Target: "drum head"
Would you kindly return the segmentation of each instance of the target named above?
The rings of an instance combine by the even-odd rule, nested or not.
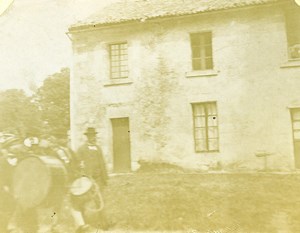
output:
[[[70,190],[71,194],[75,196],[79,196],[84,194],[88,192],[91,188],[93,185],[92,181],[87,177],[83,177],[76,179],[72,184]]]
[[[40,204],[46,197],[49,191],[52,182],[51,177],[51,173],[45,164],[37,157],[29,157],[19,162],[14,172],[12,185],[14,197],[19,204],[24,208],[31,208],[36,206]]]

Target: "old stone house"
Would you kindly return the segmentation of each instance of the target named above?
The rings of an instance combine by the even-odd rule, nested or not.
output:
[[[158,0],[126,0],[113,4],[90,17],[70,27],[68,32],[72,40],[73,48],[73,64],[71,78],[71,135],[73,147],[77,147],[83,138],[83,133],[86,127],[91,126],[97,128],[99,142],[107,159],[115,172],[129,171],[135,168],[139,160],[169,162],[187,167],[201,169],[215,168],[219,166],[227,168],[261,169],[264,165],[264,158],[259,156],[270,155],[267,159],[267,168],[292,170],[300,167],[300,7],[292,0],[174,0],[170,1]]]

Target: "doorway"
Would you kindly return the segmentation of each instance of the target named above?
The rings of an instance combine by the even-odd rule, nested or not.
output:
[[[115,118],[111,119],[112,124],[113,142],[113,169],[115,173],[130,172],[131,170],[131,158],[130,139],[129,118],[127,117],[125,118]]]

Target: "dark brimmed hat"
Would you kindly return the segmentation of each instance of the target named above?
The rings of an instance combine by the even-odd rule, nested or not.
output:
[[[88,135],[96,135],[97,133],[95,129],[96,128],[88,127],[85,133],[83,134]]]

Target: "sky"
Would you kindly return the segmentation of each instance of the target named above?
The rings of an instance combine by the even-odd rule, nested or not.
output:
[[[28,93],[41,85],[44,79],[55,72],[59,72],[62,67],[70,67],[72,55],[71,42],[66,33],[69,26],[79,20],[88,16],[98,9],[117,0],[14,0],[10,6],[0,17],[0,91],[13,88],[23,89]]]

